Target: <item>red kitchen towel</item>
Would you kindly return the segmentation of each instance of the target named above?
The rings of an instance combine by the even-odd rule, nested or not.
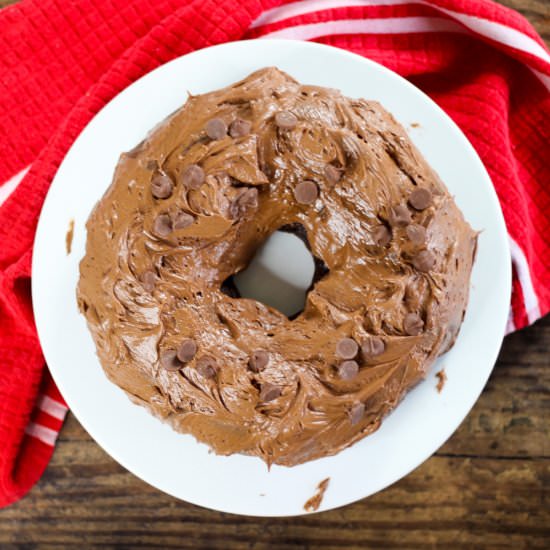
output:
[[[66,408],[45,367],[33,321],[30,292],[32,246],[38,215],[50,183],[68,148],[94,114],[111,98],[142,75],[173,58],[205,46],[244,38],[277,37],[313,40],[344,48],[374,60],[401,74],[425,91],[453,118],[473,144],[488,169],[502,205],[510,238],[514,276],[509,332],[533,322],[550,309],[550,93],[550,55],[542,40],[519,14],[486,0],[307,0],[291,3],[278,0],[25,0],[0,12],[0,352],[3,362],[0,379],[0,507],[19,499],[40,477],[50,457]]]

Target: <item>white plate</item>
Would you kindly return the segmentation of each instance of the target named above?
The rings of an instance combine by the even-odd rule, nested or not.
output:
[[[213,509],[242,514],[268,516],[304,514],[303,506],[321,480],[330,476],[330,484],[320,507],[324,511],[369,496],[403,477],[434,453],[459,425],[474,404],[488,378],[500,348],[508,312],[511,286],[510,261],[505,225],[491,181],[471,145],[451,120],[425,95],[399,76],[371,61],[338,49],[313,43],[277,40],[257,40],[215,46],[181,57],[153,71],[128,87],[101,110],[77,139],[57,172],[41,212],[34,249],[32,289],[37,328],[47,363],[70,408],[90,435],[118,462],[151,485],[178,498]],[[346,95],[378,100],[406,127],[417,146],[443,179],[473,228],[482,229],[467,315],[454,348],[437,362],[427,379],[414,389],[375,433],[337,455],[290,468],[274,466],[269,473],[261,460],[244,456],[218,457],[190,436],[179,435],[134,404],[104,376],[83,317],[78,314],[75,297],[79,263],[85,249],[85,223],[93,207],[109,185],[120,153],[133,147],[159,121],[183,104],[189,91],[195,94],[221,88],[268,64],[279,67],[304,83],[340,88]],[[73,252],[67,257],[64,238],[71,218],[75,220]],[[449,378],[442,393],[436,392],[435,372],[444,366]]]

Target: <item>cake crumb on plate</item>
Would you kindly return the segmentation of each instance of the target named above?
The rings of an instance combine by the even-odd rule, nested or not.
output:
[[[65,240],[66,248],[66,252],[68,256],[71,253],[73,237],[74,235],[74,219],[70,219],[68,229],[67,231]]]
[[[436,373],[438,380],[436,387],[438,392],[441,393],[447,379],[447,376],[445,372],[445,369],[441,369],[440,371]]]
[[[326,478],[318,484],[316,493],[309,499],[308,499],[304,505],[304,509],[308,512],[313,512],[318,510],[321,504],[324,494],[327,489],[329,484],[330,478]]]

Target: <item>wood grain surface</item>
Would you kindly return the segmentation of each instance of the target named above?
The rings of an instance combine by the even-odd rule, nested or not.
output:
[[[474,548],[509,549],[549,549],[550,542],[550,316],[530,327],[506,338],[498,362],[486,388],[474,408],[451,439],[431,458],[409,475],[389,488],[369,498],[337,510],[296,518],[257,519],[212,512],[171,498],[147,485],[119,466],[98,447],[69,413],[51,463],[42,479],[25,499],[0,511],[0,549],[22,548],[115,547],[137,548],[141,547],[214,549],[289,550],[388,548],[403,550],[438,548],[470,550]],[[503,0],[502,3],[523,13],[546,40],[550,40],[550,0]],[[0,7],[11,2],[0,0]]]

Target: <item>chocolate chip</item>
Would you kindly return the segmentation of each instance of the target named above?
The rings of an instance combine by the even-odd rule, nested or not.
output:
[[[251,122],[238,118],[233,120],[229,126],[229,135],[233,138],[237,138],[242,137],[246,135],[250,132],[251,126]]]
[[[358,363],[354,360],[348,360],[341,363],[338,367],[338,373],[339,377],[343,380],[349,381],[356,377],[359,371],[359,367]]]
[[[227,126],[223,119],[219,118],[213,118],[206,123],[205,130],[207,135],[210,139],[215,140],[219,140],[223,138],[227,135]]]
[[[275,116],[275,123],[280,129],[285,130],[290,130],[294,129],[298,121],[297,117],[292,113],[288,111],[279,111]]]
[[[280,386],[267,382],[266,382],[261,385],[260,396],[260,401],[264,402],[268,402],[273,400],[277,398],[282,394],[282,390]]]
[[[157,276],[155,272],[150,270],[144,272],[140,275],[139,279],[143,286],[146,291],[150,293],[154,290],[156,284]]]
[[[258,207],[258,190],[255,188],[241,188],[240,192],[232,202],[229,208],[229,212],[231,219],[237,219],[249,210],[249,209]]]
[[[218,367],[216,361],[213,357],[209,356],[202,356],[197,360],[196,365],[196,369],[199,374],[206,379],[210,379],[216,377]]]
[[[249,360],[248,366],[251,371],[257,373],[265,369],[269,361],[269,353],[263,349],[254,351]]]
[[[374,228],[372,233],[372,237],[374,241],[377,246],[386,246],[391,240],[391,233],[389,229],[384,225],[379,225]]]
[[[171,196],[173,191],[173,183],[171,179],[168,175],[158,172],[153,177],[151,183],[151,192],[153,196],[158,199],[165,199]]]
[[[397,204],[390,208],[389,215],[389,221],[392,226],[397,227],[403,227],[407,225],[411,222],[411,216],[410,212],[405,205],[401,204]]]
[[[162,351],[160,358],[160,362],[163,368],[170,371],[177,371],[184,365],[178,360],[176,351],[172,349]]]
[[[175,215],[173,224],[173,228],[176,230],[184,229],[189,226],[193,224],[195,220],[194,216],[184,211],[180,211]]]
[[[336,355],[343,359],[353,359],[357,355],[359,347],[357,343],[351,338],[343,338],[336,344]]]
[[[200,188],[203,183],[205,179],[205,174],[203,170],[199,165],[195,164],[191,164],[185,168],[182,174],[182,183],[186,188],[191,189],[196,189]]]
[[[427,208],[431,205],[432,201],[432,195],[431,191],[425,188],[418,188],[411,192],[408,200],[409,204],[415,209],[421,211]]]
[[[420,246],[424,244],[426,240],[426,229],[422,226],[418,224],[411,224],[406,227],[406,232],[407,236],[412,243],[417,246]]]
[[[365,411],[365,406],[362,402],[354,403],[348,411],[348,416],[352,425],[356,425],[363,418]]]
[[[164,237],[168,236],[172,231],[172,222],[171,217],[167,214],[159,214],[155,219],[153,225],[153,231],[157,236]]]
[[[363,357],[366,362],[382,354],[385,350],[385,345],[384,341],[380,338],[375,336],[368,336],[362,343],[361,349]]]
[[[412,262],[414,267],[419,271],[424,272],[428,272],[434,267],[435,263],[435,256],[431,251],[427,250],[422,250],[413,258]]]
[[[177,356],[178,360],[184,363],[191,361],[194,357],[197,351],[197,346],[196,342],[192,339],[184,339],[180,344],[177,349]]]
[[[333,185],[337,183],[341,179],[342,175],[342,170],[331,164],[327,164],[324,169],[324,174],[329,184]]]
[[[409,313],[404,317],[403,327],[406,334],[413,336],[420,334],[422,331],[424,326],[424,322],[418,314],[414,313]]]
[[[314,182],[310,181],[303,181],[296,186],[294,190],[294,195],[298,203],[307,205],[315,202],[319,194],[317,186]]]

